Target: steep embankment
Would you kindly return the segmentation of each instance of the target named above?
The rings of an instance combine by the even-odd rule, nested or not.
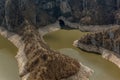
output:
[[[60,16],[62,16],[68,20],[68,21],[77,23],[87,25],[95,25],[116,24],[120,24],[120,1],[118,0],[82,0],[0,0],[0,25],[7,25],[7,27],[16,29],[16,26],[19,26],[23,21],[24,23],[24,16],[30,22],[38,27],[44,26],[53,23],[57,21]]]
[[[79,29],[80,31],[87,32],[98,32],[109,29],[110,28],[116,28],[120,26],[116,24],[112,25],[113,24],[107,25],[82,25],[79,23],[71,22],[64,18],[65,17],[60,17],[59,20],[60,25],[61,23],[61,28],[66,29],[64,28],[69,29]],[[61,21],[61,22],[60,23],[60,21]]]
[[[119,37],[120,33],[120,27],[116,27],[118,28],[111,28],[105,31],[98,32],[90,34],[87,35],[79,40],[76,40],[74,43],[75,46],[82,49],[87,51],[92,52],[100,53],[102,56],[104,58],[114,63],[120,68],[120,35]]]

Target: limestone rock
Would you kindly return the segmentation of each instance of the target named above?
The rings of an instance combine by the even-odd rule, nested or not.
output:
[[[6,25],[9,31],[10,29],[12,31],[18,27],[19,27],[19,26],[22,22],[22,17],[19,6],[19,0],[6,0],[5,5],[5,17]]]
[[[87,67],[83,65],[76,60],[69,57],[61,54],[58,52],[51,49],[45,44],[36,28],[29,24],[25,24],[21,29],[23,30],[19,31],[17,32],[19,33],[12,33],[1,27],[0,30],[0,34],[7,38],[9,40],[18,48],[18,52],[16,56],[17,62],[18,60],[19,73],[22,80],[80,80],[88,80],[90,75],[94,72],[93,71]]]
[[[63,13],[67,13],[71,12],[71,8],[68,2],[66,1],[61,1],[60,4],[60,8],[62,12]]]
[[[0,23],[2,23],[4,18],[4,24],[6,24],[9,30],[14,30],[13,28],[19,27],[24,21],[26,19],[28,19],[29,23],[36,26],[37,27],[45,26],[52,23],[56,22],[60,16],[61,16],[65,17],[68,21],[86,25],[95,25],[100,24],[98,25],[111,24],[115,24],[113,23],[119,24],[119,18],[118,20],[119,11],[119,7],[120,9],[118,2],[117,2],[118,0],[98,0],[62,0],[1,0],[0,3]]]
[[[119,37],[120,33],[120,27],[114,27],[109,29],[108,29],[104,31],[97,32],[90,34],[87,35],[79,40],[78,40],[74,42],[75,46],[77,46],[77,47],[90,52],[95,52],[101,54],[103,58],[104,58],[114,63],[120,68],[120,35]]]

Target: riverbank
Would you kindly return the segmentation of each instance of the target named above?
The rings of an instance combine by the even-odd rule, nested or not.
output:
[[[18,67],[17,62],[15,58],[15,56],[17,53],[17,49],[12,43],[2,36],[0,34],[0,80],[20,80],[18,71]]]
[[[67,30],[61,29],[63,30],[54,31],[56,32],[51,32],[45,35],[44,38],[45,41],[51,48],[61,52],[62,53],[66,55],[76,59],[81,62],[85,65],[89,67],[94,70],[94,74],[90,77],[90,80],[97,80],[95,79],[100,80],[119,80],[120,78],[119,73],[120,75],[120,70],[116,65],[109,61],[101,57],[101,55],[96,54],[93,52],[89,53],[91,52],[84,51],[75,47],[72,45],[74,41],[75,40],[79,39],[85,36],[86,35],[88,34],[86,32],[82,32],[78,30]]]
[[[39,32],[41,36],[43,36],[48,33],[51,32],[56,31],[61,29],[60,24],[59,26],[59,21],[57,21],[53,24],[50,24],[46,26],[44,26],[38,29]]]
[[[10,32],[5,29],[1,27],[0,28],[0,34],[9,40],[18,48],[18,52],[16,56],[16,58],[18,62],[19,72],[20,76],[22,79],[23,80],[28,80],[26,79],[33,80],[37,80],[41,79],[41,77],[37,75],[33,75],[33,73],[35,73],[39,74],[40,72],[37,72],[40,70],[41,72],[42,67],[41,68],[41,63],[39,63],[39,59],[37,58],[38,56],[42,57],[43,55],[44,54],[39,54],[34,57],[34,53],[39,50],[38,48],[38,50],[35,48],[35,52],[34,51],[29,53],[32,55],[28,55],[29,52],[27,51],[31,51],[30,45],[34,48],[35,46],[32,45],[33,41],[29,43],[31,43],[31,44],[24,42],[24,40],[27,41],[31,40],[30,41],[35,39],[35,42],[37,38],[39,41],[40,39],[36,37],[26,39],[26,37],[29,37],[24,35],[20,36],[14,33]],[[92,74],[92,70],[84,66],[80,63],[79,63],[75,60],[66,56],[59,54],[54,54],[57,52],[50,49],[42,42],[43,43],[39,43],[37,42],[39,44],[37,45],[41,47],[40,53],[41,51],[45,52],[45,55],[51,57],[52,63],[50,63],[48,62],[47,64],[51,64],[48,66],[50,67],[45,67],[45,66],[43,67],[49,70],[47,71],[52,70],[54,70],[52,71],[53,73],[51,74],[49,74],[49,72],[45,72],[49,75],[48,79],[47,78],[48,77],[43,75],[42,78],[43,76],[42,80],[46,80],[47,79],[47,80],[49,79],[49,77],[52,77],[52,80],[54,80],[54,77],[55,75],[54,72],[58,74],[58,75],[55,76],[62,80],[76,80],[74,79],[79,80],[79,77],[82,80],[88,80],[89,76]],[[57,73],[59,70],[60,68],[60,72],[63,68],[64,71],[60,73]],[[40,36],[39,34],[35,32],[36,35],[33,36],[35,36],[39,35]],[[46,60],[44,63],[44,60],[42,64],[46,64],[46,63]],[[38,67],[38,66],[33,66],[35,65],[39,65],[39,67],[40,68],[35,68]],[[66,64],[66,66],[65,68],[63,65],[64,64]],[[34,62],[37,60],[38,60],[38,63]],[[48,54],[50,51],[51,55]],[[60,75],[61,73],[64,74],[64,75]],[[30,46],[25,46],[25,45],[29,45]],[[25,33],[27,32],[24,32],[21,34]],[[54,58],[57,60],[53,60]],[[68,64],[69,66],[68,68],[67,66]],[[67,67],[67,71],[66,73],[66,69]],[[30,30],[33,31],[34,33],[34,30]],[[29,30],[30,29],[26,30],[29,31]],[[24,36],[24,38],[22,37],[22,36]],[[44,55],[43,59],[45,57]],[[37,78],[37,79],[34,78],[38,77]],[[37,63],[35,64],[32,63]],[[63,78],[63,76],[64,76],[64,79]],[[34,43],[36,44],[36,42]],[[44,47],[46,46],[46,48]],[[47,53],[46,51],[47,49]],[[33,57],[32,59],[31,57],[32,57]],[[79,67],[80,65],[80,69]],[[53,74],[54,74],[53,76],[52,74]],[[61,78],[60,76],[61,76],[62,76]],[[61,59],[62,58],[64,59]],[[67,59],[69,60],[66,60]],[[59,62],[56,62],[57,61]],[[62,61],[64,62],[61,62]],[[60,64],[57,64],[58,63]],[[51,65],[51,68],[50,66]],[[55,67],[52,67],[53,66]],[[83,74],[84,73],[86,74]]]
[[[60,17],[59,20],[62,20],[64,22],[64,26],[68,27],[66,28],[74,29],[78,29],[83,32],[99,32],[104,30],[104,31],[109,29],[112,28],[116,28],[120,27],[120,26],[115,24],[111,25],[113,24],[107,25],[82,25],[78,23],[73,23],[67,20],[63,17]]]
[[[10,32],[4,28],[2,27],[0,27],[0,35],[1,35],[7,39],[15,45],[18,49],[17,56],[16,54],[16,59],[18,63],[19,73],[19,75],[23,74],[26,70],[25,71],[25,66],[28,61],[28,59],[26,57],[24,50],[24,45],[25,45],[21,38],[22,37],[17,34]],[[26,78],[27,76],[22,79],[22,80],[26,80]]]
[[[98,47],[92,45],[88,45],[81,43],[80,43],[76,40],[73,45],[78,48],[79,48],[88,52],[92,52],[100,54],[102,57],[103,58],[111,62],[112,62],[120,68],[120,56],[118,55],[114,52],[101,47],[98,48]]]
[[[120,42],[119,37],[119,32],[120,28],[118,27],[116,28],[111,28],[105,31],[99,32],[94,33],[86,35],[86,36],[78,40],[74,41],[73,45],[83,50],[90,52],[98,53],[102,55],[102,57],[112,62],[120,68],[120,58],[119,51],[120,53],[119,48],[119,40]]]

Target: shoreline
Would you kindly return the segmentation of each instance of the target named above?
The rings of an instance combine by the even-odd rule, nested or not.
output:
[[[55,31],[60,30],[60,26],[58,21],[53,24],[50,24],[46,26],[44,26],[38,29],[39,32],[42,37],[46,34],[50,32],[51,32]]]
[[[76,29],[77,29],[83,32],[98,32],[108,30],[106,29],[117,27],[115,28],[120,27],[120,25],[113,24],[107,25],[82,25],[78,23],[74,23],[67,20],[63,17],[60,17],[59,20],[62,20],[64,23],[66,27],[67,25],[67,28]]]
[[[16,57],[15,57],[18,63],[18,65],[20,77],[22,76],[21,80],[22,79],[23,80],[27,80],[27,79],[30,75],[30,73],[27,73],[27,71],[25,67],[25,66],[28,61],[27,57],[26,56],[24,51],[25,45],[25,43],[21,40],[21,36],[18,35],[14,33],[8,31],[2,27],[0,27],[0,34],[14,44],[18,49],[18,51]],[[61,79],[64,80],[72,80],[70,79],[75,80],[77,80],[81,77],[81,80],[89,80],[88,77],[89,76],[91,76],[93,72],[91,69],[83,65],[81,64],[83,63],[79,63],[80,65],[83,69],[80,68],[79,72],[76,74],[66,79]],[[39,29],[39,32],[41,33],[42,37],[46,34],[53,31],[55,31],[61,29],[57,27],[57,28],[53,30],[54,27],[50,27],[47,31],[42,34],[42,32],[40,32],[40,31],[44,30],[44,32],[47,27],[46,27],[41,30]],[[84,73],[86,73],[86,74],[82,74]],[[80,76],[82,75],[83,77]],[[87,76],[85,75],[87,74]]]
[[[87,45],[82,43],[78,43],[78,40],[76,40],[75,42],[74,40],[73,46],[74,46],[78,48],[79,48],[88,52],[92,52],[100,54],[102,58],[103,58],[113,63],[117,66],[118,66],[119,69],[120,67],[120,56],[117,56],[117,54],[115,52],[111,51],[108,50],[103,48],[90,45]]]
[[[1,27],[0,28],[0,35],[1,35],[7,39],[17,47],[18,49],[17,55],[15,57],[18,63],[19,74],[20,76],[23,75],[26,70],[25,71],[25,66],[28,61],[27,57],[25,56],[24,47],[25,46],[23,42],[24,41],[22,41],[20,36],[14,33],[7,31],[5,28]],[[21,80],[26,80],[27,77],[25,77]]]

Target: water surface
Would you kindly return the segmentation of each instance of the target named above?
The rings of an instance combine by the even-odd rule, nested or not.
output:
[[[18,69],[17,62],[15,58],[15,56],[17,52],[17,48],[10,42],[6,39],[4,38],[0,35],[0,80],[20,80],[18,74]]]
[[[64,54],[77,59],[85,65],[91,68],[95,71],[93,75],[90,79],[91,80],[120,80],[120,70],[117,66],[110,62],[104,59],[99,55],[92,53],[85,52],[81,50],[76,48],[72,45],[74,40],[78,39],[84,36],[85,35],[87,34],[82,32],[81,32],[78,30],[60,30],[58,31],[57,31],[49,33],[46,35],[44,37],[45,40],[50,47],[63,53]]]

